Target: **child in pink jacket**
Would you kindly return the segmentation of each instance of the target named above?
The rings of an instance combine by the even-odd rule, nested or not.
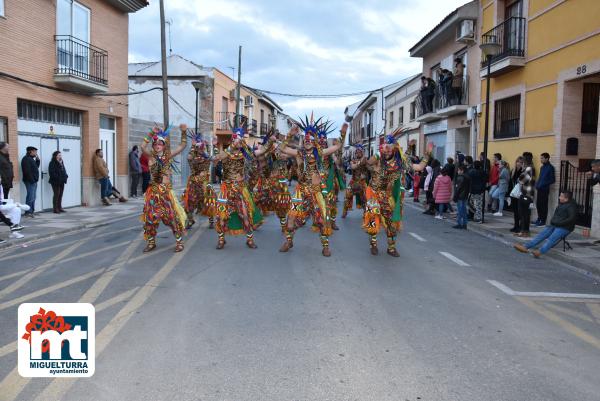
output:
[[[443,168],[440,175],[436,179],[434,184],[433,195],[438,209],[435,218],[438,219],[444,219],[443,214],[449,205],[452,197],[452,181],[450,177],[446,168]]]

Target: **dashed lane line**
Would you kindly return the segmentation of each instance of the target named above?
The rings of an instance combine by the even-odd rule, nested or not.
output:
[[[103,329],[98,335],[96,339],[96,359],[105,350],[113,339],[126,325],[130,318],[134,316],[136,311],[142,307],[158,287],[175,268],[181,261],[197,241],[200,235],[205,230],[198,230],[186,243],[184,251],[174,254],[156,274],[142,287]],[[76,378],[72,379],[53,379],[51,383],[42,391],[36,399],[40,401],[50,399],[63,399],[65,395],[76,382]],[[14,397],[9,399],[11,400],[17,397],[22,388],[16,389],[10,388]]]
[[[410,235],[416,239],[421,242],[426,242],[426,239],[425,239],[419,235],[415,233],[411,232],[409,232],[409,236]]]
[[[487,280],[487,282],[506,294],[511,296],[526,297],[553,298],[562,298],[585,299],[600,299],[600,294],[567,293],[545,292],[527,292],[515,291],[510,288],[504,284],[499,282],[495,280]]]
[[[455,263],[461,266],[468,267],[471,265],[465,262],[453,255],[447,252],[440,251],[439,253]]]

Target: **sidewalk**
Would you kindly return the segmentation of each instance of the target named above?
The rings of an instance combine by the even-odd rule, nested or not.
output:
[[[10,233],[9,228],[3,225],[0,229],[0,238],[8,240],[7,242],[0,245],[0,249],[16,247],[26,247],[37,240],[51,238],[61,234],[67,233],[104,225],[119,219],[141,214],[143,202],[143,197],[130,199],[126,203],[121,203],[113,199],[112,206],[82,207],[78,207],[68,208],[66,213],[56,214],[49,212],[42,212],[38,214],[33,218],[23,216],[20,223],[26,228],[19,232],[26,236],[22,239],[16,239],[8,238]]]
[[[553,258],[569,265],[577,270],[590,274],[600,276],[600,241],[593,238],[585,237],[581,234],[581,230],[576,228],[567,238],[573,249],[564,251],[562,241],[553,248],[550,252],[541,258]],[[502,217],[495,217],[490,213],[485,213],[485,223],[480,224],[469,221],[468,230],[481,234],[510,246],[517,242],[525,242],[539,233],[545,227],[537,227],[532,224],[530,228],[531,238],[520,238],[513,235],[510,231],[513,226],[513,216],[511,212],[504,212]],[[417,204],[412,202],[412,198],[408,198],[408,201],[404,204],[421,211],[424,210],[422,205],[423,197],[421,197],[421,202]],[[447,215],[446,223],[454,225],[456,221],[454,216]]]

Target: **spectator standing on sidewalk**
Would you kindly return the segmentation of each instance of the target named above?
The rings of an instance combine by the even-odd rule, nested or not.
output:
[[[446,165],[444,167],[447,171],[447,175],[452,179],[450,180],[454,180],[455,174],[455,168],[454,159],[451,157],[449,157],[448,156]]]
[[[110,206],[112,205],[108,197],[112,194],[112,185],[110,185],[109,175],[109,171],[106,163],[103,158],[103,153],[102,149],[97,149],[92,159],[93,171],[95,178],[99,181],[100,187],[100,195],[102,202],[105,206]]]
[[[142,195],[144,195],[145,194],[150,182],[150,175],[149,164],[148,166],[149,159],[147,155],[143,153],[140,157],[140,165],[142,173],[141,172],[142,178]]]
[[[530,169],[526,168],[519,178],[519,183],[520,195],[518,201],[519,227],[520,231],[514,235],[520,237],[529,237],[531,210],[534,200],[534,186],[531,177],[528,172]]]
[[[3,200],[4,199],[8,198],[10,189],[12,189],[14,177],[14,172],[13,165],[10,159],[9,151],[8,146],[5,142],[0,142],[0,176],[2,184],[2,187],[4,194]]]
[[[505,199],[507,193],[509,188],[510,174],[507,162],[501,159],[498,164],[499,168],[498,179],[498,183],[494,191],[492,191],[491,196],[494,199],[498,201],[498,211],[492,215],[498,217],[502,217]]]
[[[30,146],[26,148],[26,153],[21,161],[22,175],[23,175],[22,179],[26,188],[26,203],[30,208],[25,216],[34,217],[36,196],[37,192],[37,184],[40,176],[39,172],[40,160],[37,154],[37,148]]]
[[[533,154],[530,152],[523,152],[524,163],[523,164],[524,172],[528,174],[533,182],[536,178],[536,172],[535,167],[533,163]]]
[[[541,153],[540,158],[542,166],[540,170],[540,174],[535,186],[537,193],[536,205],[538,217],[535,223],[536,226],[540,227],[545,225],[546,223],[548,212],[548,202],[550,189],[551,185],[555,183],[555,168],[550,162],[550,155],[547,153]]]
[[[137,197],[137,190],[142,172],[138,149],[138,145],[134,145],[132,149],[129,153],[129,167],[131,179],[130,197]]]
[[[467,204],[470,193],[471,181],[470,177],[466,173],[465,165],[459,165],[457,169],[457,174],[454,183],[454,194],[453,199],[457,206],[457,224],[452,228],[459,229],[466,229],[467,227],[468,216],[467,211]]]
[[[452,197],[452,181],[446,169],[442,168],[441,172],[435,180],[433,191],[433,195],[437,209],[436,219],[443,219],[444,217],[443,213],[448,209],[449,204]]]
[[[514,223],[513,227],[510,231],[514,233],[520,233],[520,219],[519,212],[518,203],[521,193],[521,185],[519,181],[520,177],[523,172],[523,167],[524,159],[521,155],[515,160],[515,165],[512,171],[511,180],[513,187],[510,193],[510,206],[513,212]]]
[[[503,156],[499,153],[495,153],[493,157],[493,162],[490,170],[489,170],[489,179],[488,183],[489,189],[489,196],[487,208],[488,212],[496,212],[497,203],[495,203],[495,199],[492,195],[495,191],[498,185],[500,169],[499,164]]]
[[[526,253],[533,248],[545,241],[542,247],[538,250],[532,251],[533,256],[537,258],[546,253],[560,241],[568,236],[574,230],[577,218],[577,213],[578,207],[576,203],[573,199],[573,195],[571,191],[562,191],[559,197],[559,204],[555,210],[549,226],[545,227],[538,235],[525,244],[515,244],[514,248],[521,252]]]
[[[53,212],[58,214],[66,212],[62,206],[62,200],[64,192],[64,187],[67,182],[68,176],[62,159],[62,155],[60,151],[55,151],[52,156],[52,160],[50,161],[48,169],[49,177],[49,183],[51,184],[53,192]]]
[[[467,171],[470,179],[470,196],[474,211],[474,222],[481,223],[483,216],[483,196],[486,188],[487,178],[486,174],[483,170],[483,166],[480,160],[474,161],[473,168]]]

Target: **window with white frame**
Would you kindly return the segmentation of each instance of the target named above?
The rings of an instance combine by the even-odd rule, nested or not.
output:
[[[0,16],[5,16],[4,4],[4,0],[0,0]]]
[[[403,125],[404,117],[404,107],[400,107],[399,110],[399,126],[401,126]]]
[[[8,122],[6,118],[4,117],[0,117],[0,142],[8,142]],[[1,2],[3,0],[0,0],[0,4]]]

